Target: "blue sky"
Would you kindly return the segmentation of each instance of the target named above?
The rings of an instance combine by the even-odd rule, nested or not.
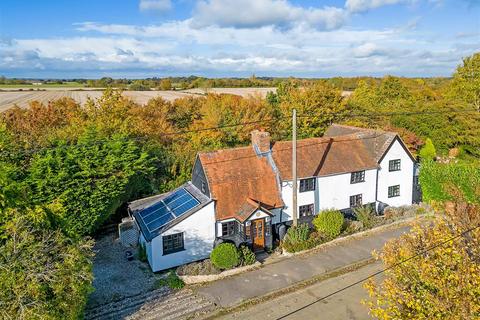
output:
[[[211,77],[232,76],[287,76],[318,77],[367,75],[380,76],[387,74],[406,76],[449,76],[464,57],[480,50],[480,0],[207,0],[84,0],[80,1],[50,0],[1,0],[0,5],[0,74],[9,77],[68,78],[80,77],[95,78],[104,76],[133,78],[198,75]]]

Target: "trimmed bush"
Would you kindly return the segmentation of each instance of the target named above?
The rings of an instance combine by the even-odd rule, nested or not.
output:
[[[317,231],[326,236],[330,238],[334,238],[341,234],[342,228],[344,224],[344,218],[342,213],[337,210],[332,209],[326,210],[320,212],[312,221]]]
[[[230,269],[235,267],[239,265],[240,261],[240,255],[237,249],[234,244],[230,243],[223,243],[214,248],[210,256],[212,263],[216,268],[224,270],[225,269]]]
[[[254,264],[256,260],[256,256],[255,255],[250,249],[248,246],[243,245],[241,246],[240,246],[239,250],[241,265],[244,266]]]
[[[376,223],[376,216],[372,206],[368,205],[364,205],[366,206],[361,206],[354,209],[354,212],[358,220],[358,221],[362,222],[363,226],[366,228],[372,228]]]

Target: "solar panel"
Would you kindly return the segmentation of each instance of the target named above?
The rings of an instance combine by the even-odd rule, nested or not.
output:
[[[147,228],[148,228],[150,232],[152,232],[161,227],[169,222],[174,219],[174,216],[170,213],[168,213],[164,215],[155,220],[154,220],[149,224],[147,224]]]
[[[138,213],[139,215],[150,232],[153,232],[178,217],[200,204],[201,203],[184,188],[181,188],[176,191],[164,199],[145,209]]]
[[[190,194],[183,194],[182,196],[178,197],[172,201],[166,204],[168,205],[168,206],[171,210],[179,206],[188,201],[192,198]]]
[[[199,204],[198,200],[197,200],[192,197],[192,198],[183,204],[178,207],[173,209],[173,210],[174,213],[177,217],[182,215],[189,210],[193,208]]]
[[[183,188],[181,189],[180,189],[175,192],[167,197],[163,200],[165,204],[169,205],[170,203],[187,194],[189,193]]]

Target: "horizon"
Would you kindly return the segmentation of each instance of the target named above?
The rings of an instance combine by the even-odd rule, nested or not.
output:
[[[103,77],[135,79],[197,76],[207,78],[247,78],[254,74],[258,77],[286,78],[381,77],[388,75],[412,78],[450,77],[463,58],[480,50],[480,2],[476,0],[302,0],[198,0],[168,0],[84,1],[73,3],[54,0],[48,2],[4,0],[0,4],[0,75],[10,78],[29,79],[98,79]]]

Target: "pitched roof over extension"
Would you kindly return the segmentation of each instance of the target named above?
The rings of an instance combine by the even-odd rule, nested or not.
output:
[[[284,207],[275,173],[266,156],[258,156],[252,146],[236,148],[221,150],[199,154],[199,158],[205,171],[211,191],[212,198],[216,200],[216,216],[217,220],[221,220],[229,218],[236,218],[241,221],[244,221],[245,211],[245,204],[248,199],[261,203],[268,208],[273,208]]]

